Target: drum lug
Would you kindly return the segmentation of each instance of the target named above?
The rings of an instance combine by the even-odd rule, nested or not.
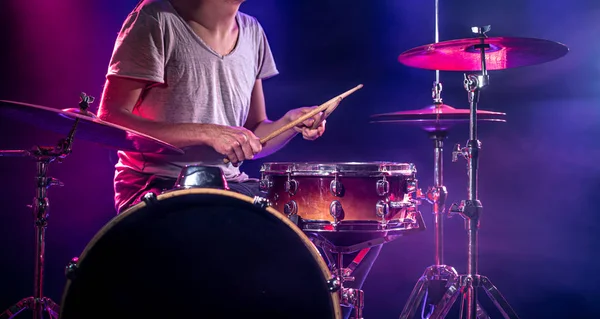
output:
[[[296,180],[292,179],[291,180],[289,175],[288,178],[288,179],[285,183],[284,187],[286,192],[291,196],[295,195],[298,189],[298,183]]]
[[[389,192],[389,181],[387,181],[385,176],[383,176],[382,179],[377,181],[376,186],[376,190],[378,195],[380,196],[384,196],[388,194]]]
[[[284,205],[284,213],[289,217],[297,214],[298,206],[296,202],[297,201],[291,200]]]
[[[344,219],[344,211],[342,205],[339,201],[335,200],[331,202],[330,207],[330,214],[334,219],[336,225],[339,221]]]
[[[78,268],[77,264],[79,260],[78,257],[73,257],[69,262],[65,268],[65,276],[66,276],[68,280],[75,280],[77,276],[78,272]]]
[[[379,200],[376,205],[376,215],[381,218],[384,218],[388,216],[389,212],[389,205],[386,201],[382,200]]]
[[[259,187],[261,191],[266,192],[273,186],[273,182],[271,177],[272,176],[262,177],[259,183]]]
[[[335,175],[334,180],[331,181],[330,186],[330,192],[331,192],[333,196],[340,197],[342,197],[344,188],[343,185],[338,179],[337,175]]]
[[[264,209],[271,206],[271,202],[266,198],[258,196],[255,196],[253,202],[254,205],[260,207],[258,208]]]

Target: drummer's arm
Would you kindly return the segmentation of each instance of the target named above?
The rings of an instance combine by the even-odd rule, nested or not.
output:
[[[256,80],[252,93],[248,117],[244,127],[252,131],[258,138],[264,138],[272,132],[289,123],[290,121],[285,115],[278,120],[272,121],[267,118],[264,94],[263,90],[262,79]],[[292,138],[298,134],[295,130],[289,130],[270,140],[264,144],[261,152],[254,157],[259,158],[267,156],[276,152],[288,143]]]
[[[133,110],[140,98],[143,91],[151,82],[116,76],[111,76],[107,78],[99,108],[98,117],[103,120],[152,136],[176,147],[182,148],[186,147],[206,144],[207,138],[205,133],[208,128],[209,124],[183,123],[179,124],[163,123],[143,118],[133,114]]]
[[[256,80],[252,93],[249,113],[244,127],[252,131],[258,138],[263,138],[282,127],[288,124],[313,108],[305,107],[289,110],[286,114],[276,121],[272,121],[267,118],[265,101],[262,80]],[[323,134],[324,130],[324,122],[316,129],[309,128],[320,115],[313,117],[300,124],[296,128],[285,131],[268,141],[264,144],[261,152],[254,157],[259,158],[267,156],[274,153],[283,147],[295,136],[301,131],[305,139],[312,140]]]

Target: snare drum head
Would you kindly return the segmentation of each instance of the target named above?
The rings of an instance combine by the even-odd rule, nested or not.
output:
[[[273,209],[262,209],[252,204],[252,199],[227,191],[215,189],[191,189],[165,193],[153,204],[142,203],[117,216],[100,231],[88,245],[79,259],[75,277],[67,282],[61,307],[61,319],[98,318],[201,318],[340,318],[337,295],[329,291],[327,280],[331,278],[325,264],[312,244],[302,232]]]

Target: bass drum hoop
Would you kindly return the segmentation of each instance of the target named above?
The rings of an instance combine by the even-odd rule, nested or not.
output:
[[[324,281],[333,278],[333,277],[321,255],[317,249],[305,233],[288,218],[271,207],[267,206],[264,210],[275,217],[294,232],[300,239],[318,265],[322,273]],[[242,194],[228,190],[209,188],[194,188],[190,189],[175,190],[163,193],[156,197],[156,202],[170,198],[192,194],[197,194],[216,195],[235,198],[235,199],[249,203],[254,205],[254,199]],[[113,218],[99,230],[86,246],[78,259],[77,264],[86,259],[86,256],[99,240],[113,227],[122,220],[148,206],[143,200],[138,204],[131,207]],[[333,292],[329,295],[331,296],[331,305],[334,310],[334,319],[342,319],[341,308],[340,306],[339,293]],[[68,295],[69,289],[72,281],[68,278],[64,290],[61,300],[61,305],[63,305]],[[58,317],[62,319],[63,311],[63,306]]]

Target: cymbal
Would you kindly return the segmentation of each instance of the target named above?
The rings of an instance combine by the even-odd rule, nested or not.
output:
[[[470,113],[470,109],[457,109],[451,106],[444,104],[434,105],[436,104],[417,110],[412,110],[387,113],[373,115],[371,123],[396,123],[411,124],[419,126],[425,130],[430,132],[435,131],[443,131],[448,129],[453,125],[465,123],[469,123]],[[477,110],[477,121],[500,122],[506,122],[504,117],[506,113],[481,110]]]
[[[26,122],[35,126],[60,134],[68,135],[74,123],[75,117],[80,119],[73,139],[86,140],[100,145],[107,148],[135,152],[176,155],[177,154],[184,154],[184,151],[160,140],[142,133],[98,119],[91,111],[86,114],[82,114],[79,109],[66,109],[62,110],[41,106],[12,101],[0,100],[0,116],[10,118],[17,121]]]
[[[499,70],[539,64],[557,59],[567,54],[569,50],[564,44],[542,39],[509,37],[492,37],[484,39],[484,43],[490,46],[485,52],[486,70]],[[433,70],[448,71],[481,71],[480,49],[473,47],[481,43],[480,37],[447,41],[420,46],[403,52],[398,58],[399,62],[410,67]]]

